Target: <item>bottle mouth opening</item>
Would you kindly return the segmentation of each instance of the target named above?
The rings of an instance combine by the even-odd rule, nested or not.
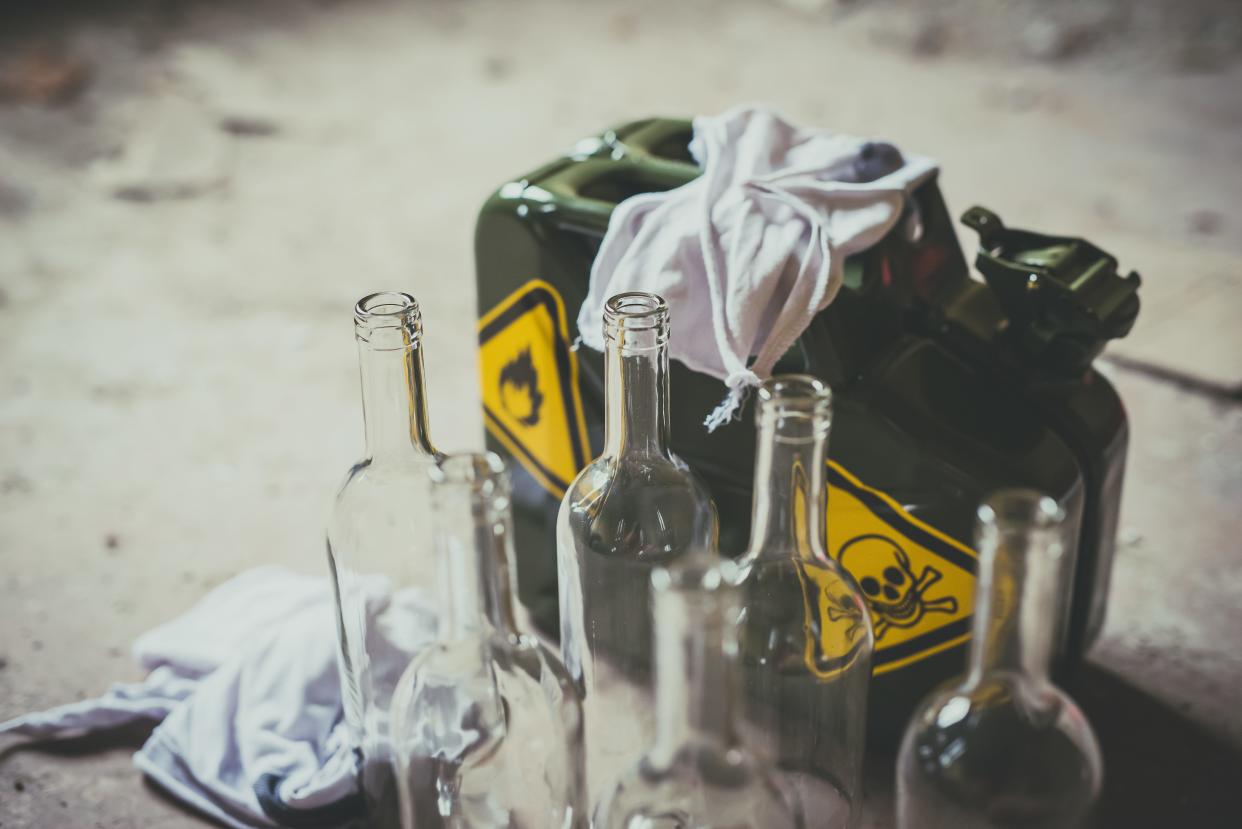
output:
[[[489,498],[505,496],[508,490],[506,467],[504,461],[494,453],[467,453],[448,455],[428,471],[432,481],[437,487],[460,487],[484,498]]]
[[[1009,532],[1039,530],[1058,530],[1065,519],[1065,512],[1054,499],[1036,490],[1015,488],[997,491],[985,499],[976,513],[981,526],[1000,532]]]
[[[421,335],[421,313],[417,300],[406,292],[379,292],[364,297],[357,302],[354,309],[355,329],[360,339],[370,341],[370,334],[383,331],[401,330],[407,333],[410,341],[416,341]]]
[[[825,382],[814,376],[805,374],[774,375],[759,388],[758,396],[761,407],[782,412],[788,411],[792,414],[802,413],[808,415],[830,410],[832,402],[832,390]]]
[[[740,579],[740,569],[733,560],[722,557],[709,549],[695,549],[681,559],[666,567],[659,567],[652,571],[651,582],[653,592],[657,594],[670,593],[703,594],[707,595],[733,592],[737,587]]]
[[[669,306],[664,298],[655,294],[643,292],[628,292],[613,296],[606,302],[603,315],[605,339],[625,339],[627,345],[644,346],[660,345],[667,341],[670,317]],[[637,342],[645,338],[651,338],[650,342]]]
[[[761,429],[764,425],[777,424],[784,428],[779,428],[777,439],[783,442],[812,440],[826,432],[830,428],[832,411],[832,390],[825,382],[811,375],[802,374],[776,375],[766,381],[758,391],[756,426]]]

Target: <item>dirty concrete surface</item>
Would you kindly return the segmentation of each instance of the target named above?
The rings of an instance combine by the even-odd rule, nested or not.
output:
[[[482,445],[474,373],[472,217],[491,188],[607,124],[643,115],[715,112],[742,101],[769,100],[798,121],[883,137],[940,160],[951,210],[987,203],[1017,225],[1084,234],[1144,274],[1144,310],[1133,336],[1113,348],[1106,369],[1129,405],[1133,436],[1108,623],[1076,692],[1096,722],[1107,755],[1106,826],[1235,826],[1242,751],[1240,505],[1242,494],[1242,109],[1239,22],[1228,3],[1060,3],[948,3],[933,18],[917,3],[784,3],[411,2],[113,3],[37,18],[6,9],[0,28],[0,378],[0,718],[92,696],[114,681],[138,679],[129,643],[243,568],[270,562],[322,573],[322,523],[333,488],[361,445],[350,305],[376,289],[409,289],[424,305],[433,429],[442,448]],[[0,741],[0,827],[193,827],[203,822],[144,783],[127,758],[144,735],[136,733],[34,748]],[[869,785],[868,827],[891,826],[889,768],[881,757]]]

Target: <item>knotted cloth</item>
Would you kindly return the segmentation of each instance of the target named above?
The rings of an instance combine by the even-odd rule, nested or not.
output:
[[[592,268],[588,295],[579,312],[578,329],[585,345],[603,351],[601,320],[606,301],[618,292],[641,291],[663,295],[672,310],[670,356],[692,369],[720,378],[728,388],[726,398],[704,421],[710,431],[737,415],[748,390],[766,380],[776,362],[805,331],[813,317],[833,301],[842,283],[844,259],[877,243],[902,217],[910,193],[936,172],[931,159],[902,155],[893,145],[826,131],[797,128],[767,108],[746,105],[717,116],[694,118],[690,152],[703,171],[697,179],[670,191],[635,195],[617,205]]]

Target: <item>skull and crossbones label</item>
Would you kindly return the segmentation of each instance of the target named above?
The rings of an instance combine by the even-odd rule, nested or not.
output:
[[[919,624],[928,613],[953,614],[958,611],[958,600],[951,596],[928,598],[927,592],[942,579],[943,573],[931,565],[924,566],[917,575],[907,553],[893,539],[877,534],[864,534],[851,539],[840,548],[838,559],[854,576],[863,592],[872,615],[874,634],[877,641],[882,640],[890,628],[912,628]]]

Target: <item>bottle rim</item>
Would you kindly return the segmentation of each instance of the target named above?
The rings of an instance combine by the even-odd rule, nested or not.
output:
[[[667,343],[670,326],[670,310],[667,301],[657,294],[645,292],[624,292],[610,297],[605,304],[603,315],[604,338],[613,340],[624,339],[627,346],[653,347]],[[629,335],[643,335],[648,333],[654,336],[654,342],[641,342],[642,336],[636,341]]]
[[[1050,530],[1059,528],[1065,520],[1065,511],[1053,498],[1037,490],[1026,488],[1005,488],[997,491],[988,496],[977,509],[977,516],[981,525],[992,527],[1002,531],[1019,529],[1026,530]]]
[[[507,472],[505,462],[494,452],[471,452],[448,455],[429,468],[428,473],[435,485],[439,486],[443,485],[468,487],[471,491],[484,496],[501,495],[507,488]]]
[[[421,311],[417,300],[406,292],[386,291],[367,295],[356,302],[354,310],[355,330],[359,338],[369,342],[371,334],[378,331],[396,329],[405,331],[411,344],[419,340],[422,334]]]
[[[822,380],[809,374],[785,374],[771,377],[759,388],[755,422],[757,430],[775,429],[774,439],[782,443],[800,443],[812,441],[827,434],[831,426],[833,397],[830,386]]]
[[[666,566],[658,566],[652,571],[651,580],[652,591],[656,594],[666,593],[711,594],[728,593],[737,589],[741,578],[741,570],[735,561],[721,556],[712,549],[691,549],[684,557]]]
[[[795,413],[811,414],[823,410],[830,410],[833,398],[832,390],[828,384],[819,378],[809,374],[784,374],[773,376],[763,383],[758,392],[760,407]]]

